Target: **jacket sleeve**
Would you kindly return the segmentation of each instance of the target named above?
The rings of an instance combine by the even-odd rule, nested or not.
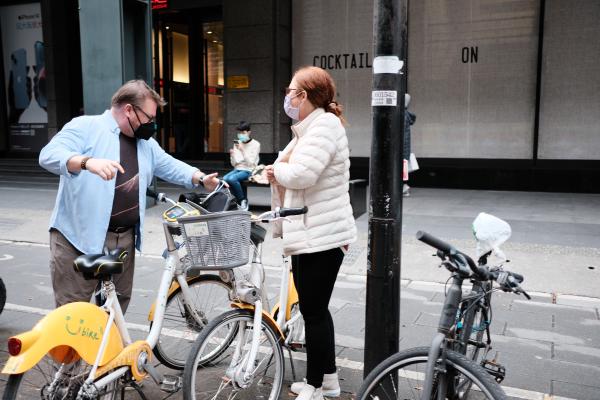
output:
[[[290,158],[289,162],[279,162],[274,165],[274,173],[277,180],[283,187],[291,189],[305,189],[315,184],[324,170],[334,157],[337,148],[334,134],[332,127],[322,126],[317,126],[306,133],[298,142]]]
[[[82,118],[76,118],[65,125],[61,131],[57,133],[41,151],[39,157],[39,165],[50,172],[59,175],[70,177],[76,176],[79,174],[73,174],[67,170],[67,163],[73,156],[85,154],[85,150],[87,138],[86,131],[87,126],[86,119]]]
[[[245,148],[243,153],[244,155],[244,160],[248,165],[252,165],[254,168],[258,165],[260,149],[260,143],[256,141],[252,141],[255,142],[253,146]]]
[[[153,161],[153,172],[157,177],[174,184],[184,186],[188,189],[194,188],[192,180],[192,176],[198,169],[176,159],[164,151],[158,144],[155,139],[151,138],[147,143],[151,146]]]

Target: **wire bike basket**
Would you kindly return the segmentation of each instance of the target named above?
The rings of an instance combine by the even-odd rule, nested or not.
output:
[[[186,248],[188,262],[187,269],[211,270],[231,269],[249,263],[251,216],[250,212],[240,211],[227,211],[191,217],[185,217],[178,219]]]

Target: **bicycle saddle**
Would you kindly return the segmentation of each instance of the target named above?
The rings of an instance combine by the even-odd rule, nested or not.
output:
[[[74,260],[74,268],[76,272],[81,272],[85,280],[94,280],[107,278],[114,274],[118,274],[123,272],[123,261],[127,258],[128,252],[118,248],[108,252],[100,254],[81,255]]]

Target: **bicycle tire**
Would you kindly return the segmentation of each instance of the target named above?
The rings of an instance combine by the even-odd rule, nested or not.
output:
[[[6,287],[2,279],[0,277],[0,312],[1,314],[5,306],[7,298],[7,292]]]
[[[220,399],[229,398],[244,399],[255,399],[259,398],[273,400],[278,399],[283,385],[284,371],[284,362],[281,337],[263,318],[261,325],[261,336],[257,358],[255,362],[257,370],[245,388],[240,387],[232,377],[235,373],[238,366],[242,364],[250,350],[252,337],[254,313],[249,310],[241,310],[237,309],[226,313],[216,318],[202,331],[194,345],[186,364],[183,379],[183,395],[185,400]],[[237,334],[224,353],[221,341],[229,335],[233,323],[237,328]],[[234,360],[236,349],[240,351],[238,359]],[[215,358],[213,345],[220,354]],[[223,333],[219,332],[222,328],[226,329]]]
[[[53,382],[50,377],[56,380],[56,373],[59,365],[51,356],[47,355],[31,369],[21,374],[9,375],[2,399],[5,400],[28,400],[34,398],[41,398],[48,400],[75,399],[81,385],[86,378],[91,366],[81,360],[72,363],[66,368],[70,368],[68,373],[69,377],[61,377],[60,380],[55,382],[58,389],[51,397],[48,393],[43,394]],[[106,387],[105,392],[95,398],[99,400],[115,400],[119,398],[125,385],[121,379],[117,379]],[[144,394],[136,390],[138,397],[145,400]]]
[[[429,347],[418,347],[399,352],[387,358],[373,369],[365,379],[356,396],[356,400],[371,400],[376,398],[380,400],[391,399],[419,399],[425,373],[428,355]],[[461,354],[448,350],[446,354],[447,365],[472,381],[473,385],[478,387],[477,394],[486,397],[461,397],[456,394],[447,398],[456,399],[471,399],[506,400],[506,396],[502,389],[484,369]],[[414,365],[421,365],[421,371],[407,370],[400,374],[400,370]],[[406,387],[401,387],[401,383],[407,383]],[[431,398],[436,398],[437,394],[433,393]],[[398,379],[394,380],[395,375]]]
[[[194,296],[195,310],[203,317],[202,326],[192,319],[189,313],[184,307],[180,299],[182,295],[182,290],[180,286],[168,297],[165,310],[165,316],[159,339],[153,350],[154,354],[163,365],[171,369],[178,370],[184,370],[187,357],[193,346],[198,334],[207,326],[211,319],[230,309],[230,301],[228,293],[232,289],[231,283],[225,282],[217,275],[209,274],[203,274],[188,280],[188,285]]]

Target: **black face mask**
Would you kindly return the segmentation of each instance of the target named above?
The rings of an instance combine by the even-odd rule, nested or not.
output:
[[[134,112],[140,124],[137,129],[134,129],[128,117],[128,121],[133,132],[135,138],[139,139],[148,140],[155,134],[157,129],[157,125],[155,121],[150,121],[146,123],[142,123],[134,108]]]

